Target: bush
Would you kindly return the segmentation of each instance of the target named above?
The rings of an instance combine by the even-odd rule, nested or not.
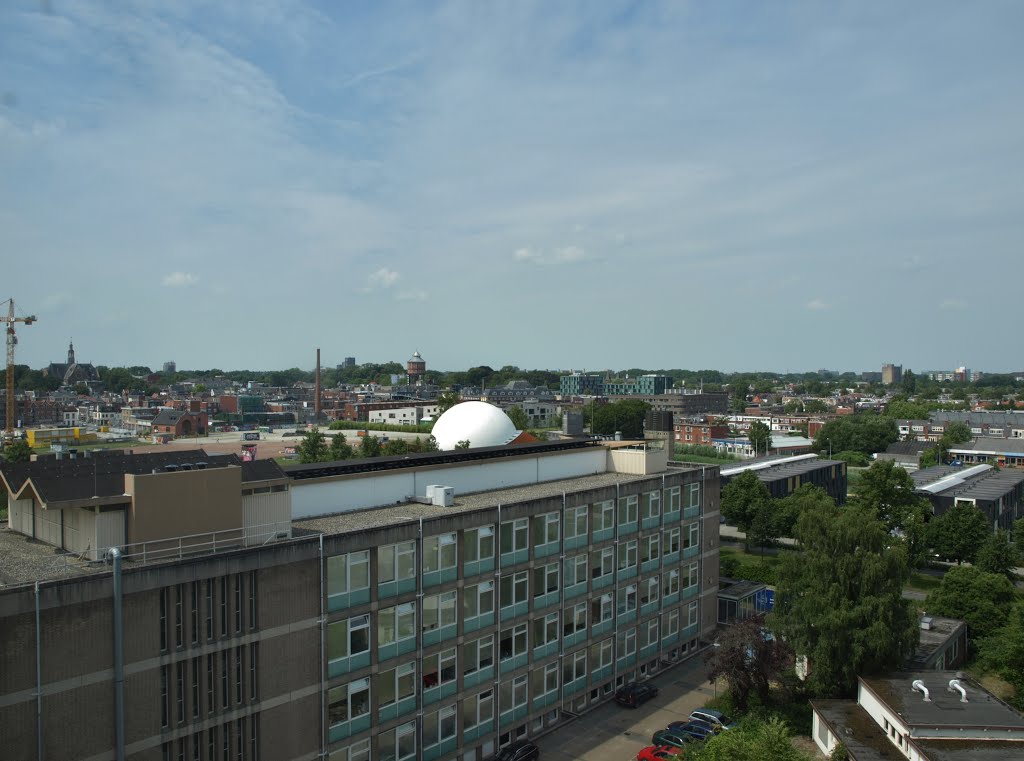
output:
[[[422,423],[419,425],[398,425],[374,423],[372,425],[366,422],[358,421],[334,421],[328,425],[328,430],[364,430],[387,431],[407,433],[429,433],[432,429],[433,423]]]

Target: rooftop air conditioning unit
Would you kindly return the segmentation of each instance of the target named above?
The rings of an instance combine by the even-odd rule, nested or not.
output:
[[[431,496],[431,504],[435,506],[446,507],[451,507],[454,503],[454,487],[448,486],[434,486],[432,494],[428,491]]]
[[[921,618],[920,623],[920,629],[925,630],[931,630],[933,627],[933,618],[925,616]]]

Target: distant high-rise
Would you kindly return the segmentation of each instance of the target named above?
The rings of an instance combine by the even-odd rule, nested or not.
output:
[[[163,362],[162,369],[164,373],[176,373],[176,362],[173,361]]]
[[[354,357],[345,357],[342,364],[341,368],[350,368],[356,366],[356,361]]]
[[[882,369],[882,381],[883,385],[897,385],[901,383],[902,379],[902,365],[883,364]]]

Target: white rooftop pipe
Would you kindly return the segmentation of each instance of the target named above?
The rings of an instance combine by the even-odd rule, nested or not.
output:
[[[912,689],[915,691],[919,691],[923,693],[925,702],[930,702],[930,696],[928,688],[924,685],[923,681],[919,680],[915,680],[912,684]]]
[[[957,679],[953,679],[949,681],[947,691],[950,692],[959,691],[961,695],[960,703],[964,703],[968,702],[965,689]]]

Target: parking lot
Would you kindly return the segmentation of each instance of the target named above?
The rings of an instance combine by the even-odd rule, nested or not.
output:
[[[654,677],[650,682],[659,688],[659,695],[636,709],[625,708],[614,702],[603,704],[537,740],[541,761],[633,761],[640,750],[650,744],[651,735],[671,722],[685,719],[691,711],[705,704],[716,692],[708,681],[702,653],[687,661]]]

